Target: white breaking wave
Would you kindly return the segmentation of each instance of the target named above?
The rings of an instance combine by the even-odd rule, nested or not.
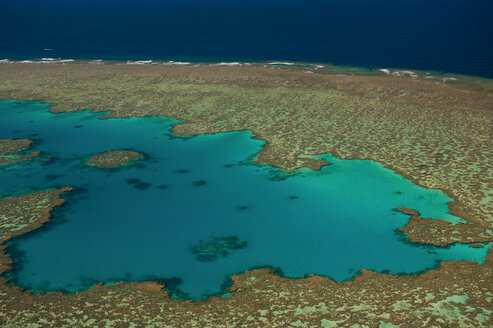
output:
[[[165,65],[189,65],[192,63],[188,62],[183,62],[167,61],[169,62],[165,63]]]
[[[28,63],[41,64],[45,64],[64,63],[73,62],[76,60],[72,59],[50,58],[40,58],[42,59],[30,60],[22,60],[18,61],[6,59],[0,60],[0,63]]]
[[[410,71],[406,70],[404,71],[395,71],[390,74],[393,76],[398,77],[407,76],[412,78],[416,78],[420,77],[413,71]]]
[[[391,73],[389,69],[380,69],[378,70],[388,75],[390,75],[390,73]]]
[[[75,59],[70,59],[52,58],[41,58],[41,61],[37,61],[37,63],[60,63],[73,62],[74,60]]]
[[[152,60],[142,60],[140,61],[127,61],[127,64],[135,64],[139,65],[144,64],[148,64],[152,63]]]
[[[295,64],[291,62],[290,62],[270,62],[269,65],[284,65],[291,66]]]
[[[215,64],[215,66],[242,66],[242,64],[238,62],[223,62]]]

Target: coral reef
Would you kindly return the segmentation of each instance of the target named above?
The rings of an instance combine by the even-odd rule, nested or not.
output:
[[[188,67],[145,65],[89,65],[84,63],[61,65],[0,64],[0,99],[42,100],[53,104],[52,112],[74,111],[89,108],[95,111],[111,111],[106,117],[138,117],[158,115],[185,120],[174,127],[174,134],[185,135],[241,130],[249,130],[268,143],[255,160],[289,170],[302,166],[318,169],[326,163],[316,163],[305,157],[330,152],[341,158],[374,159],[423,186],[445,190],[455,200],[450,205],[452,212],[466,219],[468,223],[451,224],[445,221],[421,218],[418,212],[402,208],[402,212],[411,215],[409,224],[401,229],[412,241],[443,246],[456,242],[490,241],[493,226],[491,125],[493,121],[493,99],[489,82],[483,87],[391,76],[363,76],[308,74],[302,71],[254,66],[228,67],[208,66]],[[491,327],[493,323],[493,249],[483,265],[472,262],[443,262],[438,269],[411,276],[383,274],[365,270],[352,281],[340,282],[313,275],[298,280],[280,277],[265,269],[247,272],[232,277],[233,283],[227,294],[196,302],[172,299],[158,282],[119,283],[113,286],[97,285],[86,291],[71,294],[55,293],[34,295],[10,284],[6,278],[0,278],[0,325],[8,327],[63,327],[80,326],[119,327],[137,326],[156,327],[285,327],[289,325],[303,327],[381,327],[394,325],[402,327]],[[63,188],[0,199],[0,273],[9,270],[12,261],[5,252],[4,241],[36,228],[48,220],[50,211],[62,202],[61,193],[71,189]],[[197,244],[191,250],[208,260],[214,260],[234,249],[245,246],[241,240],[226,237]]]
[[[12,139],[0,139],[0,167],[5,166],[16,164],[25,161],[27,161],[39,156],[40,152],[39,151],[27,152],[26,150],[29,148],[33,141],[28,139]]]
[[[86,161],[84,165],[100,168],[116,168],[124,166],[130,165],[136,161],[144,158],[144,155],[134,151],[122,150],[112,150],[102,153],[90,156]]]
[[[228,255],[230,251],[236,249],[243,248],[247,246],[247,241],[242,240],[235,236],[228,236],[224,237],[217,237],[206,241],[202,241],[196,245],[192,246],[191,249],[192,253],[196,256],[197,260],[202,261],[215,261],[219,257],[223,257]]]

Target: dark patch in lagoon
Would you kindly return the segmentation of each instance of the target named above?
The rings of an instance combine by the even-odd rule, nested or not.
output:
[[[59,161],[60,161],[60,157],[54,156],[49,156],[45,158],[44,158],[42,162],[42,165],[48,165],[53,164]]]
[[[75,187],[70,193],[66,193],[63,197],[67,201],[61,206],[59,206],[55,207],[53,211],[59,211],[64,210],[66,207],[68,213],[69,211],[70,206],[77,203],[81,200],[85,200],[90,198],[89,194],[89,190],[88,188],[80,187]]]
[[[84,126],[82,125],[76,125],[72,127],[76,128],[81,128]]]
[[[126,180],[126,183],[129,184],[136,184],[140,182],[141,180],[137,178],[130,178]]]
[[[248,208],[248,206],[243,206],[245,205],[237,207],[240,209],[238,210],[247,210]]]
[[[137,189],[141,190],[148,189],[151,185],[151,184],[147,182],[140,182],[136,184],[135,183],[134,188]]]
[[[231,250],[243,248],[247,247],[247,241],[242,240],[235,236],[228,236],[224,237],[218,237],[205,241],[200,241],[198,244],[191,247],[191,251],[195,256],[197,260],[207,262],[211,262],[217,260],[218,257],[226,257]]]
[[[163,190],[168,188],[169,186],[163,184],[158,186],[157,187],[157,188]]]
[[[86,290],[90,288],[90,287],[99,283],[99,281],[94,279],[90,277],[82,276],[81,274],[80,278],[80,282],[81,280],[83,286],[87,286],[79,289],[80,290]]]
[[[185,141],[193,139],[200,135],[196,134],[198,135],[184,136],[176,136],[172,134],[172,132],[166,132],[168,133],[164,133],[161,135],[167,136],[169,140],[174,140]],[[169,130],[171,131],[171,129]]]
[[[183,169],[180,169],[176,170],[176,173],[182,173],[180,174],[187,173],[189,172],[189,170]]]
[[[199,181],[195,181],[194,180],[193,185],[198,187],[199,186],[203,186],[207,184],[206,180],[197,180]]]
[[[49,181],[53,181],[57,179],[63,175],[50,174],[46,174],[48,175],[45,175],[45,180]]]
[[[286,177],[280,176],[276,176],[272,177],[269,177],[268,180],[273,181],[283,181],[287,179]]]
[[[300,198],[297,196],[291,195],[293,196],[289,196],[290,201],[291,200],[296,200]]]

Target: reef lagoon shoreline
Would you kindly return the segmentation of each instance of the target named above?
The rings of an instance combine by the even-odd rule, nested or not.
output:
[[[292,278],[285,278],[277,272],[268,273],[264,270],[268,270],[272,271],[272,267],[267,269],[255,270],[246,270],[240,274],[235,274],[229,277],[224,283],[231,282],[231,285],[222,292],[218,294],[211,295],[206,300],[196,301],[192,301],[195,302],[214,303],[219,298],[223,298],[220,294],[234,297],[235,293],[237,293],[238,288],[243,288],[235,286],[235,282],[242,277],[246,277],[257,274],[264,275],[274,274],[280,279],[285,279],[299,281],[309,279],[329,281],[332,283],[339,284],[326,277],[314,275],[309,275],[308,277]],[[454,214],[467,219],[470,217],[468,213],[461,210],[461,205],[457,199],[453,197],[454,193],[452,190],[448,190],[439,186],[434,187],[430,187],[429,184],[424,184],[419,179],[415,179],[414,177],[404,170],[399,169],[399,167],[395,168],[378,160],[378,156],[376,159],[369,158],[365,156],[361,156],[361,158],[355,157],[349,157],[355,159],[369,159],[379,163],[410,180],[417,184],[426,188],[439,189],[443,191],[453,199],[449,204],[449,213]],[[456,264],[462,266],[467,264],[467,262],[461,262],[450,261],[446,262],[443,262],[436,268],[429,270],[424,273],[417,272],[415,277],[439,274],[442,272],[443,268],[447,268]],[[367,276],[373,276],[377,273],[363,269],[349,281],[339,283],[351,285],[358,283]],[[119,288],[124,285],[134,285],[134,282],[125,282],[123,283],[116,283],[116,285],[100,283],[93,285],[96,287],[90,287],[90,285],[86,291],[79,292],[75,292],[75,294],[82,294],[98,288],[110,288],[115,285]],[[242,131],[246,130],[250,132],[253,138],[263,140],[266,142],[262,148],[269,147],[269,140],[266,139],[264,135],[255,133],[255,130],[241,129],[241,128],[237,131]],[[180,120],[178,123],[174,124],[171,133],[179,138],[182,136],[180,129],[175,129],[175,127],[187,122],[187,118],[178,116]],[[48,110],[55,112],[62,112],[59,105],[51,99],[47,99],[48,106]],[[291,172],[296,171],[296,167],[287,167],[282,164],[278,166],[274,165],[272,166],[285,172]],[[166,288],[160,281],[154,283],[150,283],[153,287],[144,287],[156,291],[159,289]],[[109,108],[101,118],[121,117],[119,113],[117,117]],[[479,265],[489,267],[491,260],[490,258],[492,253],[490,248],[489,253],[485,259],[485,263]],[[259,162],[258,155],[254,159],[253,164],[257,163],[262,166],[266,164],[273,165],[269,162],[265,163],[261,160]],[[394,279],[391,274],[380,273],[376,275],[381,275],[387,279]],[[185,137],[194,135],[207,134],[199,130],[202,133],[194,134],[188,132],[184,134]],[[332,152],[333,155],[342,159],[348,157],[347,155],[338,156],[337,152]],[[144,64],[136,64],[140,67],[145,67],[153,65],[145,62]],[[318,156],[324,153],[310,153],[309,156]],[[146,286],[149,282],[141,282],[135,281],[136,285],[140,283]],[[75,65],[73,64],[58,63],[55,65],[68,65]],[[161,117],[163,116],[152,113],[148,116],[157,116]],[[387,76],[385,72],[380,72],[376,74]],[[448,242],[448,245],[452,245],[457,243],[457,241],[453,242]],[[37,100],[31,100],[39,103],[41,98],[37,98]],[[138,114],[138,117],[148,117],[145,115]],[[225,132],[223,131],[217,131],[212,134]],[[237,65],[229,66],[224,67],[232,67],[237,68]],[[55,110],[52,110],[52,106],[57,106]],[[474,243],[478,241],[468,241],[468,243]],[[4,283],[9,284],[3,277]],[[164,294],[171,295],[167,292],[163,291]],[[53,295],[60,295],[56,291]],[[68,297],[73,294],[64,294]],[[135,116],[122,116],[125,117],[137,117]],[[0,91],[0,97],[4,94]],[[99,112],[99,110],[93,110],[93,112]],[[297,283],[295,282],[289,282],[288,284]],[[233,292],[232,296],[227,293]],[[490,113],[487,109],[485,113]],[[21,65],[21,64],[15,63],[15,65]],[[22,64],[24,65],[33,65],[31,64]],[[13,288],[18,288],[14,286],[10,286]],[[411,277],[415,275],[407,275]],[[406,276],[402,276],[404,280]],[[411,77],[407,77],[409,78],[415,80]]]
[[[328,276],[308,273],[299,277],[293,277],[285,276],[280,268],[275,268],[267,264],[263,266],[254,266],[236,273],[226,278],[223,287],[219,292],[213,293],[199,300],[204,300],[214,296],[219,296],[229,293],[232,282],[231,277],[244,274],[253,270],[261,270],[266,269],[271,271],[271,273],[287,279],[304,279],[310,276],[316,276],[330,279],[335,282],[338,281]],[[299,168],[292,171],[286,171],[280,168],[263,163],[257,163],[255,154],[249,161],[238,164],[241,165],[248,165],[259,166],[269,171],[273,175],[274,179],[284,179],[305,174],[312,172],[316,172],[317,170],[305,168]],[[127,283],[134,282],[145,282],[148,280],[126,280],[112,278],[105,282],[95,281],[89,283],[85,288],[73,292],[82,292],[89,289],[93,286],[101,286],[99,285],[110,286],[119,282],[123,282]],[[56,206],[52,215],[56,215],[60,211],[65,215],[69,209],[67,200],[72,198],[72,194],[79,189],[76,187],[70,187],[70,190],[76,190],[60,197],[65,200],[62,206]],[[179,290],[179,280],[177,285],[170,284],[168,292],[173,298],[177,297],[181,299],[194,299],[189,297],[184,293]],[[422,274],[429,271],[438,270],[441,264],[440,260],[430,267],[415,272],[398,274],[399,275],[409,276]],[[163,278],[156,277],[153,281],[164,284],[166,289],[166,282],[174,282],[176,278],[167,277]],[[361,269],[354,273],[353,277],[339,282],[352,281],[364,271],[373,271],[371,270]],[[89,114],[93,116],[98,120],[115,119],[102,116],[100,113],[92,113],[88,111]],[[43,104],[43,111],[50,112],[51,105],[37,101],[32,102],[33,103]],[[173,122],[171,126],[181,123],[177,119],[164,117],[165,121],[169,121]],[[11,276],[19,267],[14,264],[14,269],[10,271],[11,284],[15,282],[15,277]],[[324,155],[323,154],[313,156],[322,162],[330,163],[320,158]],[[456,243],[449,243],[444,245],[436,244],[441,247],[450,247]],[[257,138],[251,131],[247,131],[251,139]],[[48,227],[45,223],[41,229],[36,228],[39,233]],[[31,290],[35,294],[47,292],[42,290],[37,291]],[[373,161],[369,159],[364,159],[366,160],[377,163],[383,167],[386,167],[377,161]],[[227,133],[234,133],[239,131],[230,131],[226,132],[217,132],[221,134]],[[406,241],[412,244],[408,236],[404,234]],[[402,227],[395,230],[396,233],[403,233],[398,231],[405,227]],[[31,103],[15,100],[10,101],[22,103]],[[481,246],[491,248],[491,245],[484,244]],[[15,194],[1,197],[15,197]],[[412,213],[403,212],[404,214],[412,216]],[[349,161],[358,161],[362,159],[351,159]],[[137,152],[130,152],[133,157]],[[390,169],[395,173],[401,175],[397,171]],[[454,200],[452,199],[448,204],[452,204]],[[421,244],[424,248],[427,244]],[[49,293],[58,292],[56,291],[50,291]],[[106,165],[100,167],[105,169]],[[476,243],[479,241],[474,241],[470,243]],[[69,293],[67,290],[61,292]],[[453,214],[450,209],[449,214]],[[178,138],[183,137],[174,135]],[[56,113],[50,115],[59,115]],[[148,154],[146,157],[151,158]],[[38,192],[34,190],[32,192]],[[418,212],[416,215],[419,216]]]

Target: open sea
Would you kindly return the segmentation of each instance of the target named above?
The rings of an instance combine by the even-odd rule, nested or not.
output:
[[[490,246],[480,248],[457,244],[447,247],[437,247],[411,243],[397,229],[408,222],[409,216],[394,210],[402,206],[418,210],[423,216],[460,222],[461,218],[448,214],[450,198],[440,190],[422,188],[380,164],[369,160],[342,160],[327,154],[320,156],[332,163],[318,171],[303,168],[288,174],[267,165],[256,165],[251,162],[255,154],[262,149],[264,143],[247,131],[205,135],[182,139],[169,134],[176,120],[160,117],[113,119],[98,119],[102,115],[85,111],[55,114],[48,112],[48,105],[34,102],[0,101],[0,138],[29,138],[34,140],[33,149],[43,152],[40,159],[0,169],[0,195],[13,195],[54,187],[73,186],[75,190],[64,195],[68,202],[54,210],[51,220],[41,228],[9,241],[7,250],[14,259],[14,270],[8,273],[12,282],[35,292],[62,290],[72,292],[85,289],[99,281],[163,280],[174,297],[199,299],[222,292],[230,281],[228,276],[258,267],[272,267],[286,277],[299,278],[306,274],[318,274],[342,281],[351,279],[363,269],[400,274],[412,274],[435,268],[443,260],[472,260],[482,264]],[[144,153],[147,159],[133,166],[117,169],[100,169],[83,165],[86,157],[112,149],[129,149]],[[205,261],[196,255],[196,246],[225,237],[234,237],[247,244]],[[53,158],[48,162],[42,160],[48,156]]]
[[[73,1],[51,0],[2,1],[0,25],[0,59],[27,59],[47,57],[55,58],[140,60],[149,59],[200,61],[248,61],[281,60],[382,68],[388,67],[440,71],[493,78],[493,0],[285,0],[241,0],[171,0],[167,1],[149,0],[132,1],[126,0],[97,0]]]

